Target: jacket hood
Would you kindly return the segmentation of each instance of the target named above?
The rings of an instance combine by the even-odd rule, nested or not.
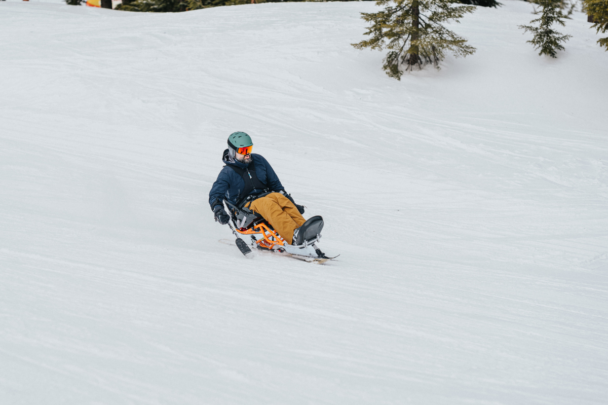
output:
[[[236,160],[234,157],[230,156],[229,149],[225,149],[222,155],[222,161],[227,165],[232,165],[240,168],[244,168],[248,167],[248,164],[243,163]]]

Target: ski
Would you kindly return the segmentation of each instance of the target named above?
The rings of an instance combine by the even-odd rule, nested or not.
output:
[[[341,255],[337,255],[332,257],[325,257],[321,258],[321,257],[316,258],[311,256],[307,256],[299,255],[285,252],[269,251],[280,255],[292,258],[298,260],[306,262],[311,263],[323,264],[327,262],[335,259]],[[267,251],[268,250],[262,249],[258,250],[263,250]]]
[[[288,257],[293,259],[310,263],[324,264],[325,263],[334,260],[341,255],[332,256],[318,257],[304,255],[300,255],[283,251],[258,248],[257,250],[262,252],[266,252],[274,254],[281,256]],[[236,245],[234,241],[227,239],[220,239],[219,242],[225,244],[233,246]],[[240,244],[245,244],[244,240],[238,239],[236,241],[237,246]]]

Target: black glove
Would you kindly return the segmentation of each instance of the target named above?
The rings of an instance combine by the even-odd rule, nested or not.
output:
[[[295,204],[296,207],[300,213],[301,214],[303,215],[305,211],[305,207],[301,205]]]
[[[228,224],[228,223],[230,219],[229,215],[226,213],[223,206],[219,205],[215,206],[213,210],[215,219],[218,222],[223,225]]]

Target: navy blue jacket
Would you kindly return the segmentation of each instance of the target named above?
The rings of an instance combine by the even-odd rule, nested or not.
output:
[[[245,184],[241,176],[234,170],[227,166],[235,166],[241,168],[246,168],[250,165],[238,161],[230,157],[227,148],[223,154],[222,159],[226,166],[222,169],[213,185],[209,194],[209,203],[212,209],[217,205],[222,205],[221,201],[225,199],[232,204],[237,204],[237,202],[246,196],[241,194],[245,188]],[[285,190],[278,177],[270,165],[265,158],[258,154],[251,154],[252,159],[258,179],[271,191],[275,192],[279,192]],[[261,194],[264,190],[254,189],[249,195]]]

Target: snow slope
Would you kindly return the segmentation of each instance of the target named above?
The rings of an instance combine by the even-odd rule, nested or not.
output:
[[[517,26],[531,20],[529,3],[508,1],[498,10],[481,9],[453,27],[478,50],[466,59],[448,58],[439,72],[432,69],[405,75],[400,83],[381,72],[382,52],[357,51],[348,44],[361,40],[365,25],[358,13],[376,9],[372,3],[269,4],[218,8],[179,14],[138,14],[43,3],[0,3],[0,140],[0,404],[605,404],[608,394],[608,149],[606,104],[608,55],[595,44],[597,37],[579,12],[563,31],[574,36],[556,61],[538,57]],[[220,158],[229,132],[246,130],[298,202],[327,220],[321,247],[330,254],[342,253],[339,260],[323,267],[263,254],[248,262],[235,248],[218,241],[232,238],[228,229],[214,222],[206,196],[222,165]]]

